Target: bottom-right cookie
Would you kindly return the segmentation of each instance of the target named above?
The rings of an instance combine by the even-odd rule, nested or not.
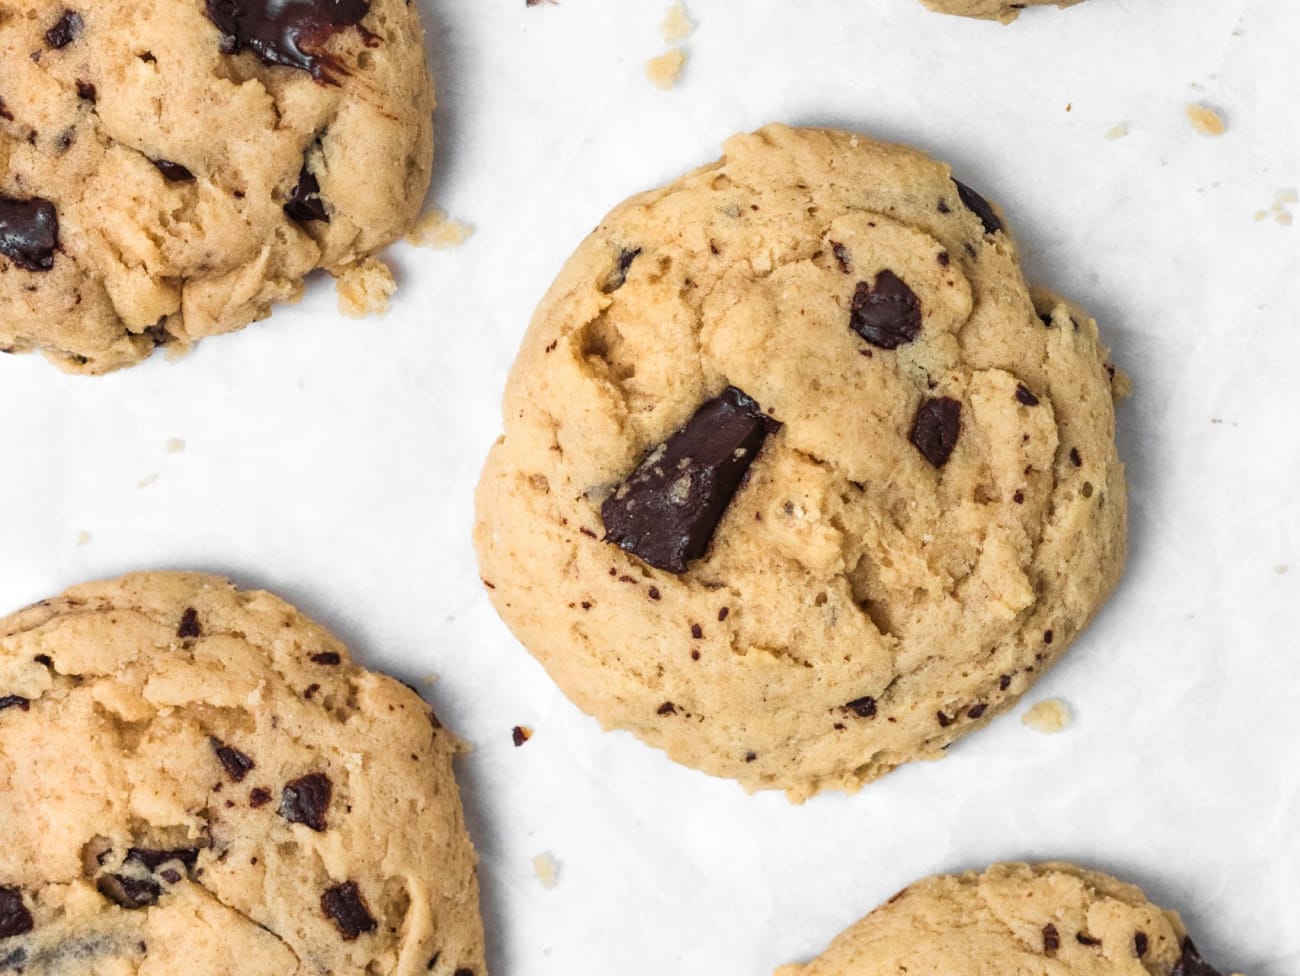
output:
[[[1153,905],[1140,889],[1098,872],[1063,863],[1032,864],[996,864],[984,872],[934,877],[913,884],[837,937],[820,957],[808,963],[782,966],[775,976],[933,976],[982,976],[989,973],[1024,976],[1217,976],[1218,972],[1202,959],[1176,912]]]

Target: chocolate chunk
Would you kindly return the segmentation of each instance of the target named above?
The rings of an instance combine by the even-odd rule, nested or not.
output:
[[[619,289],[625,284],[627,273],[633,262],[642,252],[641,247],[635,248],[625,248],[621,250],[615,265],[611,270],[601,286],[602,293],[609,294]]]
[[[676,706],[670,701],[666,701],[657,708],[657,714],[661,716],[676,715]]]
[[[697,623],[693,623],[690,628],[692,639],[703,639],[703,628]]]
[[[321,906],[325,915],[332,920],[346,941],[354,941],[360,934],[375,931],[377,923],[368,910],[355,882],[349,881],[329,889],[322,895]]]
[[[459,968],[454,972],[453,976],[474,976],[473,970],[468,968]]]
[[[324,773],[312,773],[290,782],[283,788],[279,815],[291,823],[301,823],[318,832],[326,830],[326,815],[332,795],[332,782]]]
[[[253,760],[238,750],[229,746],[215,737],[210,737],[209,741],[218,759],[230,777],[236,782],[241,782],[255,766]]]
[[[512,728],[512,741],[515,747],[520,747],[528,741],[531,737],[531,731],[524,727],[520,726],[516,726]]]
[[[1182,944],[1180,959],[1172,971],[1171,976],[1220,976],[1217,970],[1204,961],[1190,938],[1185,938]]]
[[[12,937],[31,931],[35,922],[30,912],[24,904],[21,891],[15,887],[0,886],[0,939]]]
[[[1140,958],[1145,956],[1149,946],[1149,940],[1147,935],[1140,931],[1135,933],[1134,940],[1134,950],[1136,955]]]
[[[993,234],[1003,229],[1002,223],[986,199],[969,187],[957,180],[953,179],[962,203],[979,218],[987,233]]]
[[[1035,406],[1039,404],[1039,398],[1035,395],[1023,384],[1018,384],[1015,393],[1015,398],[1022,404],[1028,406]]]
[[[180,164],[164,159],[151,159],[152,164],[157,168],[168,182],[189,182],[195,179],[193,173],[187,168]]]
[[[940,468],[947,463],[957,442],[960,432],[960,403],[951,397],[927,398],[918,408],[909,440],[935,468]]]
[[[196,863],[199,852],[197,848],[185,848],[165,850],[161,849],[133,848],[128,849],[127,859],[135,861],[143,865],[152,872],[167,862],[175,860],[184,864],[187,869],[193,869]]]
[[[323,50],[330,38],[349,27],[358,26],[369,11],[369,0],[206,0],[206,15],[224,35],[221,49],[224,54],[235,54],[246,49],[252,51],[265,65],[280,65],[307,71],[318,81],[334,83],[341,66]]]
[[[757,760],[757,754],[752,751],[748,751],[743,759],[747,763],[751,763]]]
[[[968,717],[973,720],[977,720],[983,716],[987,709],[987,704],[979,703],[972,706],[968,711]]]
[[[100,893],[123,908],[134,910],[148,907],[156,903],[162,894],[162,887],[150,879],[137,879],[122,875],[105,875],[98,879],[97,886]]]
[[[0,252],[20,268],[32,272],[49,271],[53,264],[55,250],[58,246],[58,221],[54,205],[45,199],[16,200],[0,196]]]
[[[27,698],[16,695],[7,695],[0,698],[0,712],[11,707],[17,707],[24,711],[28,711],[30,707],[30,702]]]
[[[271,801],[272,795],[270,791],[262,787],[257,787],[250,790],[249,802],[251,807],[258,808],[264,806]]]
[[[940,727],[946,728],[953,723],[954,719],[942,711],[937,711],[936,716]]]
[[[849,254],[847,248],[841,243],[832,241],[831,244],[832,251],[839,268],[845,275],[851,273],[851,264]]]
[[[1101,946],[1102,940],[1081,932],[1076,935],[1077,942],[1083,945],[1091,947]]]
[[[849,702],[843,706],[844,710],[849,711],[862,718],[873,718],[877,713],[877,701],[872,697],[866,696]]]
[[[1082,466],[1082,459],[1080,453],[1077,448],[1072,447],[1069,453],[1070,463],[1077,468]]]
[[[1060,947],[1061,943],[1059,933],[1054,924],[1049,923],[1042,929],[1043,943],[1044,946],[1043,950],[1045,955],[1052,957],[1056,955]]]
[[[183,639],[197,638],[203,633],[199,622],[197,611],[192,607],[186,609],[183,613],[177,631],[177,636]]]
[[[1000,676],[999,683],[1000,690],[1005,691],[1010,687],[1012,680],[1012,676],[1008,674],[1004,674]]]
[[[309,172],[304,164],[297,182],[290,192],[290,197],[283,207],[285,213],[291,218],[299,222],[320,221],[329,222],[330,218],[325,209],[320,193],[319,183],[315,176]]]
[[[882,270],[871,285],[863,281],[858,283],[851,306],[850,327],[869,343],[882,349],[891,350],[914,341],[921,331],[921,308],[919,300],[913,291],[890,270]]]
[[[46,42],[52,48],[59,49],[66,46],[79,36],[83,28],[83,21],[80,15],[73,11],[65,9],[57,23],[45,33]]]
[[[94,103],[97,101],[97,90],[94,84],[80,80],[76,80],[75,85],[77,94],[80,99]]]
[[[720,396],[703,404],[686,424],[651,452],[601,506],[606,541],[614,543],[654,567],[676,573],[685,573],[689,561],[703,557],[726,509],[744,481],[748,469],[768,437],[782,426],[764,413],[755,401],[735,387],[727,387]],[[651,599],[658,599],[657,588],[650,589]]]
[[[341,662],[341,656],[335,652],[322,652],[311,655],[311,661],[320,665],[330,666],[339,665]]]

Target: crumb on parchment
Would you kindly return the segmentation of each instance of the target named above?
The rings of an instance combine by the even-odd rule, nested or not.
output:
[[[1073,716],[1069,707],[1062,699],[1047,699],[1034,704],[1022,718],[1022,723],[1031,730],[1044,734],[1055,734],[1062,731],[1072,723]]]
[[[139,489],[143,489],[152,485],[159,480],[159,473],[151,473],[138,481],[136,487]]]
[[[1216,137],[1222,136],[1226,129],[1226,124],[1224,119],[1217,111],[1203,104],[1192,103],[1186,106],[1186,114],[1194,129],[1207,136]]]
[[[647,61],[645,68],[646,75],[652,83],[662,90],[667,91],[674,87],[686,62],[686,54],[682,49],[678,48]]]
[[[532,860],[533,869],[543,888],[549,890],[555,887],[558,879],[559,869],[559,863],[550,852],[544,852],[535,856]]]
[[[406,241],[416,246],[443,249],[458,247],[473,235],[474,229],[471,225],[450,218],[445,212],[435,209],[421,216],[406,236]]]
[[[184,439],[174,437],[168,439],[164,444],[164,450],[168,453],[174,454],[184,452],[186,445]]]
[[[351,318],[361,318],[371,314],[380,314],[387,311],[390,298],[397,288],[393,273],[386,264],[372,256],[351,265],[336,277],[335,285],[338,296],[338,306],[341,313]]]
[[[92,536],[89,531],[81,530],[76,537],[76,542],[78,546],[83,546],[87,544],[92,540]]]
[[[672,44],[685,40],[693,31],[695,26],[689,17],[683,3],[679,0],[668,9],[660,27],[660,34],[667,43]]]
[[[1120,123],[1115,125],[1106,132],[1105,137],[1109,140],[1113,141],[1123,138],[1128,135],[1129,130],[1127,124]]]

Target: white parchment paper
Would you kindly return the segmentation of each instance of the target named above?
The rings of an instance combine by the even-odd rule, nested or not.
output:
[[[161,359],[103,379],[65,377],[35,356],[0,360],[0,610],[7,611],[83,580],[148,567],[200,568],[280,592],[338,631],[362,661],[422,685],[446,722],[476,746],[459,768],[481,870],[494,976],[757,974],[817,952],[841,929],[916,877],[1008,858],[1074,858],[1142,883],[1157,901],[1180,908],[1210,961],[1257,976],[1300,974],[1300,231],[1269,211],[1279,189],[1300,187],[1300,4],[1275,0],[1092,0],[1068,11],[1032,10],[1011,27],[931,15],[912,0],[690,0],[689,61],[678,89],[664,94],[645,81],[643,63],[667,48],[656,31],[669,0],[569,0],[527,8],[522,0],[423,0],[440,91],[434,202],[478,228],[458,251],[391,250],[402,284],[389,315],[359,323],[339,317],[328,278],[313,282],[305,301],[238,335],[208,341],[180,363]],[[1119,592],[1094,626],[1019,708],[936,763],[902,770],[854,797],[826,796],[799,807],[678,767],[624,734],[606,734],[567,702],[497,620],[480,590],[469,540],[472,490],[484,452],[499,430],[498,395],[531,309],[573,246],[619,199],[714,158],[725,135],[773,120],[840,125],[926,148],[1006,209],[1031,277],[1088,305],[1136,387],[1119,420],[1131,484],[1131,565]],[[1078,716],[1063,735],[1042,737],[1019,724],[1028,703],[1063,696]],[[1189,101],[1217,107],[1229,124],[1220,140],[1196,133],[1183,115]],[[560,865],[550,891],[535,879],[531,858],[545,851]],[[514,724],[537,730],[522,749],[510,743]]]

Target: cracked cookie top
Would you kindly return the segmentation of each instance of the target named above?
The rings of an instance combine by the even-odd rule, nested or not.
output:
[[[358,668],[335,638],[284,602],[266,593],[238,591],[223,579],[195,574],[153,573],[84,585],[0,621],[0,945],[0,973],[245,974],[420,974],[485,976],[474,863],[451,766],[457,742],[416,694],[391,678]]]
[[[826,788],[853,790],[907,760],[939,757],[954,739],[1011,705],[1072,641],[1115,585],[1124,559],[1125,490],[1114,444],[1113,372],[1093,321],[1072,305],[1025,287],[1012,239],[997,208],[922,153],[843,132],[772,127],[728,141],[724,159],[617,207],[575,252],[536,312],[506,386],[503,435],[489,455],[478,489],[476,539],[483,579],[500,614],[571,698],[607,726],[629,729],[688,765],[800,799]]]
[[[80,6],[42,0],[17,0],[0,11],[0,295],[0,350],[40,349],[67,371],[99,373],[135,363],[160,346],[234,330],[269,314],[272,303],[297,299],[305,276],[316,267],[337,272],[402,235],[419,212],[431,173],[433,94],[416,7],[400,0],[187,0],[98,3]]]

